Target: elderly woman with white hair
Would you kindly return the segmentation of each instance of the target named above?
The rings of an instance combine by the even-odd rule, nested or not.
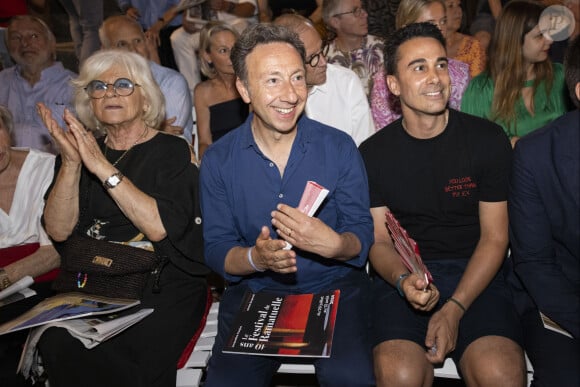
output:
[[[206,266],[203,261],[201,231],[196,225],[197,169],[190,161],[190,151],[187,143],[176,137],[158,131],[165,117],[163,96],[153,78],[147,61],[137,54],[118,51],[101,51],[88,58],[81,67],[79,77],[74,81],[77,118],[68,110],[64,116],[68,131],[59,126],[45,106],[39,103],[38,108],[49,132],[61,149],[56,165],[56,177],[48,194],[44,215],[46,229],[59,249],[78,235],[95,239],[153,250],[160,260],[147,279],[140,298],[142,307],[155,309],[152,314],[127,330],[90,350],[62,329],[52,328],[44,333],[39,343],[39,349],[51,386],[174,386],[179,357],[200,324],[207,302]],[[104,132],[104,136],[96,139],[85,127]],[[80,291],[91,279],[89,273],[78,286]],[[63,268],[68,257],[62,253]],[[143,257],[149,252],[140,250]]]

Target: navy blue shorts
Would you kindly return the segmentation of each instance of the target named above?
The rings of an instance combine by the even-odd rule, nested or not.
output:
[[[440,292],[440,302],[431,312],[422,312],[414,310],[407,301],[400,297],[396,289],[378,276],[374,276],[372,285],[373,299],[373,325],[372,334],[374,346],[388,340],[400,339],[413,341],[423,347],[429,321],[434,311],[438,310],[453,293],[466,267],[468,260],[460,259],[449,259],[447,260],[427,261],[426,263]],[[502,269],[496,276],[488,286],[471,305],[460,321],[457,343],[454,351],[449,354],[457,364],[466,348],[470,343],[483,336],[494,335],[510,338],[521,346],[523,341],[517,314],[513,305],[510,292],[506,284]]]

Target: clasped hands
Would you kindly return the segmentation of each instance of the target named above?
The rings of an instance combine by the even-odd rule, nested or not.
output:
[[[68,126],[68,130],[64,130],[56,121],[52,116],[51,110],[42,103],[37,103],[37,110],[44,124],[60,149],[63,165],[77,166],[82,163],[94,174],[99,167],[109,164],[102,152],[95,138],[91,132],[86,130],[81,122],[66,108],[64,112],[64,120]]]
[[[297,209],[284,204],[279,204],[276,210],[271,213],[272,218],[271,222],[281,239],[271,239],[269,227],[263,226],[255,244],[252,256],[255,265],[261,269],[266,269],[281,273],[293,273],[297,271],[296,262],[296,253],[291,249],[286,249],[286,241],[301,250],[314,253],[323,257],[331,258],[337,255],[341,240],[340,235],[318,218],[308,216]]]

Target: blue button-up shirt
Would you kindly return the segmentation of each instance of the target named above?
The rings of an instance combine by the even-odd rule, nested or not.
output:
[[[294,292],[313,292],[326,287],[334,280],[347,274],[355,267],[359,268],[365,265],[369,249],[373,241],[373,226],[369,208],[369,193],[365,168],[355,143],[347,134],[303,116],[299,119],[297,133],[283,177],[277,166],[261,152],[253,138],[250,125],[253,118],[252,113],[243,125],[228,134],[208,148],[203,159],[200,178],[206,261],[211,268],[232,282],[245,281],[254,292],[264,289]],[[263,225],[269,226],[272,238],[278,238],[271,224],[271,213],[279,202],[297,207],[308,180],[314,181],[328,189],[329,193],[315,216],[339,233],[350,232],[357,236],[362,246],[360,254],[345,262],[325,258],[297,250],[297,272],[293,274],[282,274],[268,271],[243,277],[230,275],[224,272],[225,256],[235,246],[253,246]]]
[[[184,131],[183,136],[189,143],[192,143],[192,137],[193,123],[191,94],[187,82],[181,73],[169,68],[160,65],[150,60],[150,67],[154,78],[165,97],[166,120],[175,117],[176,121],[171,125],[182,127]]]
[[[39,81],[32,86],[21,75],[21,67],[16,65],[0,72],[0,104],[8,107],[14,117],[13,146],[22,147],[28,147],[57,154],[58,150],[37,112],[36,103],[43,102],[52,112],[53,117],[64,127],[63,116],[65,107],[72,110],[73,88],[70,82],[72,78],[76,78],[76,74],[64,68],[60,62],[55,62],[53,65],[43,70]]]

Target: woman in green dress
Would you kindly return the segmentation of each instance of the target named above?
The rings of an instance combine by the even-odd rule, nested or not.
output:
[[[526,0],[516,0],[507,4],[498,19],[492,39],[486,71],[472,79],[462,99],[461,110],[467,113],[490,119],[503,127],[513,144],[522,136],[549,123],[567,111],[563,68],[560,64],[552,63],[548,57],[548,51],[553,41],[541,31],[538,22],[545,7],[539,3]]]

